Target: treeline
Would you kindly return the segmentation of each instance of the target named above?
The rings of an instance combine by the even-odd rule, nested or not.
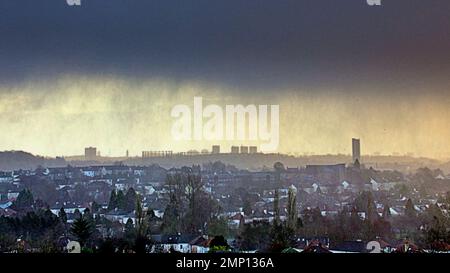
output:
[[[137,194],[135,190],[133,188],[129,188],[125,194],[122,190],[116,191],[117,190],[113,190],[111,193],[110,198],[108,205],[108,211],[117,210],[125,212],[132,212],[136,207],[137,198]]]

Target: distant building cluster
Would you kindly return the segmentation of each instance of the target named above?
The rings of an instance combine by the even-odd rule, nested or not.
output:
[[[212,148],[212,154],[220,154],[220,145],[213,145]]]
[[[248,154],[249,151],[248,146],[240,146],[240,153],[243,154]]]
[[[170,157],[175,155],[182,156],[189,156],[213,154],[218,155],[216,154],[221,154],[221,145],[212,145],[211,152],[206,149],[204,149],[199,152],[198,150],[190,150],[186,152],[182,152],[176,153],[170,150],[154,151],[142,151],[142,158]],[[240,146],[231,146],[230,154],[257,154],[258,152],[257,146],[246,146],[242,145]],[[98,151],[96,147],[85,147],[84,159],[88,161],[93,161],[97,160],[100,156],[100,152]],[[127,159],[130,155],[128,150],[126,150],[125,156]]]
[[[240,145],[242,146],[231,146],[230,154],[256,154],[257,152],[257,146],[246,146]]]
[[[160,157],[169,157],[173,155],[173,151],[142,151],[142,158]]]
[[[97,148],[93,147],[86,147],[85,150],[85,159],[91,161],[91,160],[95,160],[97,157]]]
[[[212,145],[211,152],[204,148],[200,151],[196,150],[190,150],[186,152],[181,152],[175,153],[171,150],[153,151],[142,151],[142,158],[170,157],[175,155],[182,156],[186,156],[205,155],[210,154],[217,155],[222,153],[221,146],[219,145]],[[258,150],[257,146],[250,146],[242,145],[240,146],[231,146],[229,154],[258,154]],[[354,165],[356,161],[361,164],[360,139],[352,138],[352,162]],[[100,156],[100,152],[98,151],[96,147],[86,147],[84,156],[85,160],[92,161],[96,160]],[[129,152],[127,149],[125,156],[127,159],[129,156]]]

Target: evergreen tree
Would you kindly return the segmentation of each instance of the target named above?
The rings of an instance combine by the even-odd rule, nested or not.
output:
[[[67,215],[64,209],[65,208],[61,208],[58,214],[58,216],[60,220],[61,223],[65,225],[66,223],[67,225]]]
[[[353,207],[351,211],[349,224],[350,226],[350,230],[349,228],[348,232],[353,235],[354,239],[361,239],[361,232],[363,227],[363,223],[361,219],[358,214],[356,207]]]
[[[117,195],[115,190],[112,190],[111,194],[110,195],[110,199],[108,205],[108,210],[110,211],[115,209],[116,207],[117,209]]]
[[[274,224],[275,226],[279,224],[280,222],[280,215],[279,198],[279,193],[277,188],[274,193]]]
[[[94,222],[94,218],[89,208],[86,208],[83,213],[83,218],[84,218],[92,225],[96,224]]]
[[[278,189],[276,189],[274,195],[274,219],[271,232],[271,238],[272,238],[269,251],[274,252],[280,252],[285,248],[289,247],[289,241],[292,231],[285,227],[281,221],[280,218],[279,195]]]
[[[91,205],[92,212],[94,213],[98,213],[100,211],[101,207],[97,202],[93,201]]]
[[[271,233],[271,239],[272,239],[269,251],[272,252],[279,253],[290,246],[290,240],[291,234],[289,230],[281,223],[274,223]]]
[[[372,224],[376,219],[377,221],[378,215],[376,211],[375,206],[375,205],[372,193],[370,191],[367,197],[367,208],[366,212],[367,216],[367,220],[369,221],[369,224]]]
[[[111,192],[110,199],[108,205],[108,209],[109,211],[117,209],[120,210],[128,211],[132,211],[133,210],[135,205],[135,200],[132,207],[128,204],[125,196],[123,192],[124,191],[119,190],[119,191],[114,190]],[[133,193],[130,192],[129,198],[132,199],[132,197]],[[135,194],[134,190],[132,190],[134,193]]]
[[[116,203],[116,208],[120,210],[125,210],[125,196],[123,192],[124,191],[119,190],[117,193],[116,199],[117,205]]]
[[[137,236],[136,229],[133,222],[131,218],[128,218],[128,219],[125,225],[124,234],[124,238],[127,242],[129,245],[133,247]]]
[[[293,185],[289,188],[288,193],[288,201],[287,214],[288,212],[287,225],[290,230],[295,231],[297,226],[297,218],[298,218],[296,202],[296,192],[297,190]]]
[[[387,204],[384,205],[383,214],[383,219],[386,220],[390,218],[391,216],[390,206]]]
[[[33,195],[30,190],[26,189],[23,189],[19,194],[17,198],[13,203],[13,208],[16,210],[23,210],[30,209],[32,208],[34,203],[34,199]]]
[[[227,242],[224,237],[225,236],[220,235],[219,236],[215,236],[211,241],[210,244],[210,248],[209,252],[211,253],[215,253],[226,252],[229,248],[229,246]]]
[[[137,199],[137,195],[135,190],[132,187],[128,189],[128,190],[126,193],[124,203],[124,210],[128,212],[135,210]]]
[[[87,242],[90,238],[93,233],[93,228],[91,224],[90,224],[88,220],[84,219],[84,217],[79,217],[81,218],[76,219],[73,224],[71,229],[71,233],[75,236],[82,247],[84,247]]]
[[[243,211],[246,217],[247,216],[248,216],[252,214],[252,206],[250,200],[250,199],[247,195],[244,199],[243,204]]]
[[[80,211],[78,210],[80,209],[75,209],[74,214],[74,219],[78,219],[82,217],[82,215]]]
[[[414,218],[417,216],[414,206],[414,205],[411,199],[408,199],[405,206],[405,214],[407,217]]]

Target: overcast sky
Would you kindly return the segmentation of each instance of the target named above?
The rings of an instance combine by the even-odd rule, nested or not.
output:
[[[130,119],[143,118],[155,111],[155,105],[160,105],[164,111],[181,100],[189,102],[194,94],[200,94],[220,104],[220,98],[228,98],[234,101],[280,103],[282,115],[281,152],[350,152],[347,139],[353,135],[365,138],[366,152],[414,152],[420,155],[441,157],[450,155],[447,141],[450,137],[450,113],[448,109],[450,93],[450,0],[384,0],[382,7],[369,7],[364,0],[221,0],[82,0],[82,7],[69,7],[64,0],[0,0],[0,126],[10,128],[10,135],[0,137],[0,150],[25,149],[36,153],[52,155],[75,153],[91,143],[117,155],[130,147],[137,154],[142,149],[173,146],[164,135],[140,136],[146,128],[166,130],[159,119],[148,117],[149,123],[128,124]],[[209,143],[183,143],[178,149],[209,147]],[[36,140],[30,129],[43,133],[47,138]],[[84,108],[92,102],[93,114]],[[125,127],[134,133],[117,132]],[[140,100],[130,102],[129,93]],[[348,119],[346,126],[339,122],[340,118]],[[88,135],[74,132],[89,131]],[[54,142],[61,141],[61,148]]]

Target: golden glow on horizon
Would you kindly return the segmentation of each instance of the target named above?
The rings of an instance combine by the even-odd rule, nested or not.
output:
[[[351,153],[351,137],[361,138],[363,154],[383,153],[388,154],[395,152],[402,154],[413,153],[417,156],[441,158],[450,156],[450,114],[449,99],[430,95],[405,96],[367,95],[356,93],[328,92],[313,90],[284,90],[251,97],[246,90],[229,90],[224,87],[201,83],[173,83],[159,79],[153,79],[138,82],[123,79],[68,76],[56,81],[44,82],[31,81],[21,85],[12,87],[0,86],[0,123],[2,130],[0,141],[0,150],[24,150],[35,154],[52,156],[65,155],[81,155],[87,146],[96,146],[104,155],[123,156],[128,149],[131,155],[140,155],[141,150],[169,150],[180,151],[210,149],[212,144],[220,144],[223,151],[229,151],[229,146],[237,144],[259,144],[235,142],[173,142],[170,132],[173,120],[170,116],[170,109],[178,103],[192,105],[194,96],[202,96],[205,104],[280,104],[280,140],[279,153],[309,153],[320,154]]]

